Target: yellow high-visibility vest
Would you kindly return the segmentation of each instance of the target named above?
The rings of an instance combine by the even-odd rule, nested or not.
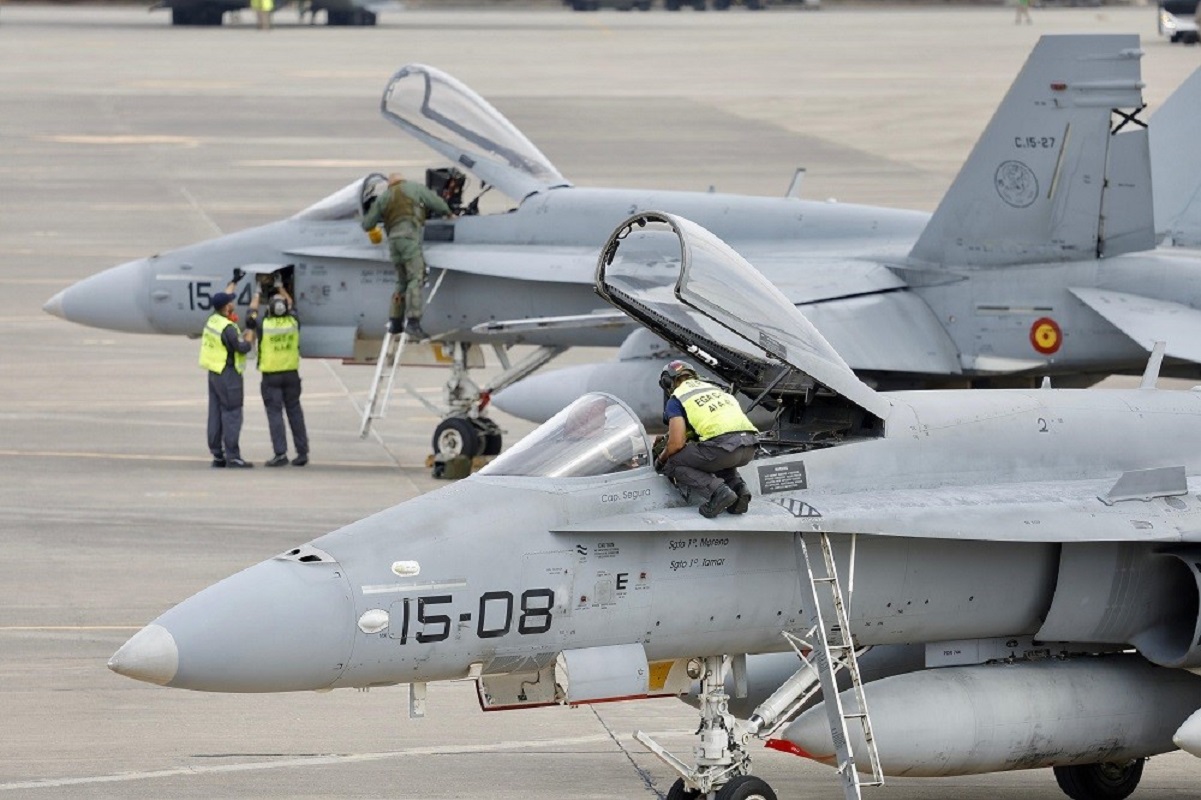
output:
[[[299,331],[298,321],[294,316],[268,316],[260,324],[260,342],[258,362],[259,370],[264,373],[274,373],[297,370],[300,362]]]
[[[226,327],[233,326],[238,333],[236,323],[224,316],[214,313],[207,320],[202,335],[199,362],[199,366],[212,372],[219,374],[223,372],[228,360],[228,351],[222,339],[222,333]],[[244,372],[246,357],[244,353],[234,352],[234,364],[236,371],[240,374]]]
[[[714,385],[697,379],[687,379],[672,394],[682,405],[687,420],[702,442],[724,434],[738,432],[757,432],[755,427],[743,411],[734,396]]]

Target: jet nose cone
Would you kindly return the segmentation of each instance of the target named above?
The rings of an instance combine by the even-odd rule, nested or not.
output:
[[[43,307],[46,312],[71,322],[104,329],[135,333],[157,333],[147,311],[150,287],[145,260],[140,260],[119,265],[87,278],[63,290],[50,299]]]
[[[339,677],[349,660],[355,627],[354,608],[349,585],[338,562],[311,547],[294,553],[314,560],[301,562],[286,555],[265,561],[212,586],[179,604],[129,640],[112,658],[108,666],[122,675],[177,688],[222,692],[268,692],[325,689]]]
[[[1201,758],[1201,711],[1197,711],[1185,721],[1173,736],[1173,741],[1178,747],[1194,756]]]
[[[63,309],[63,298],[66,290],[57,293],[43,305],[43,311],[54,316],[61,318],[66,319]]]
[[[108,668],[124,676],[151,683],[167,685],[175,675],[178,667],[179,653],[173,637],[167,630],[157,624],[151,624],[137,633],[116,652],[108,662]]]

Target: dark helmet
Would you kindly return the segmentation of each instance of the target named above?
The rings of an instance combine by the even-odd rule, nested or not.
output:
[[[687,362],[680,360],[672,360],[665,365],[660,374],[659,381],[659,385],[664,391],[669,392],[674,388],[676,382],[682,377],[689,376],[693,378],[697,378],[698,374],[695,368]]]

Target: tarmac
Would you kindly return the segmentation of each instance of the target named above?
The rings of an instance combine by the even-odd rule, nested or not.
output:
[[[108,266],[294,213],[369,171],[435,165],[434,157],[379,118],[379,93],[393,71],[410,60],[439,65],[490,99],[577,184],[782,194],[798,165],[807,168],[804,196],[933,210],[1040,33],[1137,32],[1144,38],[1146,97],[1152,110],[1201,62],[1201,51],[1156,38],[1154,8],[1034,9],[1032,26],[1014,26],[1012,8],[851,9],[577,14],[554,6],[385,12],[377,29],[308,27],[286,8],[270,33],[254,31],[251,13],[220,29],[169,27],[167,14],[136,7],[8,6],[0,12],[0,580],[0,797],[131,797],[662,798],[674,776],[630,737],[641,728],[687,756],[697,717],[675,699],[483,715],[469,683],[430,686],[428,719],[408,721],[404,688],[302,695],[210,695],[160,689],[111,674],[104,663],[126,638],[169,606],[245,566],[439,485],[423,465],[436,418],[409,394],[397,395],[376,434],[360,442],[356,429],[371,370],[328,362],[303,363],[304,405],[313,446],[310,467],[263,469],[271,447],[251,380],[242,452],[261,465],[252,471],[211,470],[205,444],[205,390],[194,341],[84,329],[44,314],[40,306],[59,289]],[[901,800],[1048,800],[1062,797],[1049,770],[940,780],[898,780],[868,795]],[[756,772],[791,800],[840,797],[834,771],[778,752],[755,749]],[[1137,800],[1196,799],[1199,771],[1191,757],[1174,753],[1149,763]],[[402,376],[418,392],[437,399],[444,375],[433,369]],[[510,443],[532,426],[501,417]],[[582,362],[611,355],[587,350],[565,358]]]

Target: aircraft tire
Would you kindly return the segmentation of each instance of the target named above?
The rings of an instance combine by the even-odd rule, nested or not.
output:
[[[465,417],[457,416],[444,418],[436,428],[432,440],[434,454],[450,457],[462,455],[471,458],[482,453],[485,441],[473,423]]]
[[[684,781],[682,778],[675,781],[666,795],[665,800],[697,800],[700,796],[699,791],[686,789]]]
[[[748,775],[736,777],[723,786],[716,794],[716,800],[778,800],[777,796],[767,783],[761,779]]]
[[[1132,794],[1140,782],[1146,759],[1137,759],[1125,764],[1091,764],[1076,766],[1054,767],[1053,769],[1058,785],[1066,795],[1074,800],[1123,800]]]
[[[494,456],[499,454],[503,446],[503,435],[498,423],[488,418],[476,418],[471,421],[482,441],[482,450],[480,455],[487,456]]]

